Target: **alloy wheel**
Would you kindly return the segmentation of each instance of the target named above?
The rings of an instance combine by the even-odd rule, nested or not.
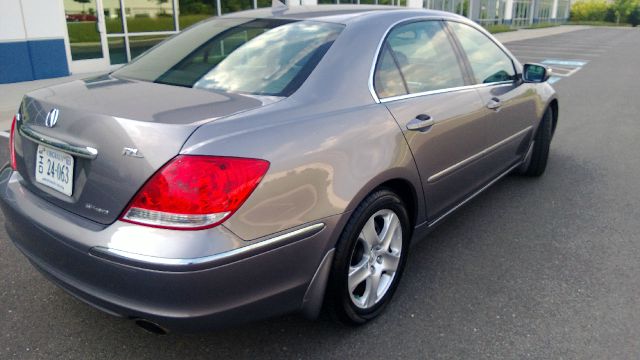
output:
[[[373,214],[367,221],[360,232],[351,256],[348,277],[348,289],[351,300],[355,306],[361,309],[370,309],[380,301],[388,291],[392,284],[400,263],[402,247],[402,226],[396,213],[388,209],[382,209]]]

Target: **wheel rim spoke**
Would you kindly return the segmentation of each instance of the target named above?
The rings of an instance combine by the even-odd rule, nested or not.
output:
[[[374,217],[371,217],[365,224],[360,234],[360,236],[369,247],[365,250],[370,250],[374,246],[380,242],[378,235],[375,228],[375,222]]]
[[[394,273],[397,271],[400,261],[400,254],[398,253],[393,253],[395,252],[389,253],[388,252],[381,256],[383,256],[383,263],[382,263],[384,271],[388,273]]]
[[[370,307],[374,305],[378,299],[378,290],[380,283],[381,274],[378,272],[374,272],[368,279],[368,295],[366,298],[366,307]]]
[[[354,293],[353,292],[357,286],[368,278],[370,274],[368,263],[366,260],[360,264],[354,267],[350,267],[348,278],[348,284],[350,293]]]
[[[392,213],[385,218],[385,225],[380,236],[382,240],[381,248],[387,250],[388,250],[392,242],[397,236],[398,229],[400,228],[399,218],[393,213]]]

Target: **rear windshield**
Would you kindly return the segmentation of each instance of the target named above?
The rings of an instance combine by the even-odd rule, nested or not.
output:
[[[289,96],[304,82],[342,30],[344,25],[310,21],[297,21],[277,19],[239,19],[227,18],[207,21],[189,29],[151,49],[133,62],[114,72],[112,76],[172,85],[247,94],[275,96]]]

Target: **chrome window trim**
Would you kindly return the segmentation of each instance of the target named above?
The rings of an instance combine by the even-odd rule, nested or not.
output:
[[[378,103],[385,103],[395,101],[430,95],[445,93],[459,91],[463,91],[470,90],[492,86],[497,86],[502,85],[513,84],[513,81],[501,81],[503,82],[498,82],[482,84],[468,85],[457,87],[435,90],[417,93],[401,95],[380,99]]]
[[[429,177],[426,181],[430,183],[435,182],[455,171],[465,166],[489,153],[531,130],[534,126],[528,126],[528,127],[500,141],[465,159],[435,174]]]
[[[513,84],[515,81],[506,81],[468,85],[458,87],[441,89],[418,93],[400,95],[379,99],[374,87],[374,79],[375,71],[381,53],[382,47],[389,33],[397,26],[405,22],[409,23],[419,21],[453,21],[468,25],[486,35],[489,34],[488,38],[502,50],[511,60],[514,66],[514,69],[517,76],[518,70],[516,65],[516,61],[510,52],[501,44],[495,41],[489,33],[481,27],[479,28],[473,24],[470,24],[460,19],[454,19],[441,16],[417,16],[407,18],[397,21],[390,25],[384,33],[379,42],[371,65],[368,83],[369,91],[374,99],[375,103],[383,103],[423,96],[478,88],[490,86],[494,86],[506,84]]]
[[[515,65],[519,63],[515,58],[505,46],[497,41],[486,29],[481,26],[476,26],[464,22],[452,20],[446,20],[452,22],[456,22],[460,24],[466,25],[478,31],[482,34],[491,42],[498,47],[503,54],[510,60],[514,73],[514,77],[518,78],[518,71],[519,67]],[[467,63],[470,68],[471,74],[474,78],[474,80],[479,81],[474,77],[476,76],[473,70],[469,59],[463,46],[458,36],[453,29],[450,29],[451,33],[454,38],[460,49],[464,54]]]
[[[443,20],[445,17],[437,16],[416,16],[403,19],[395,22],[388,27],[379,41],[373,58],[369,76],[368,83],[369,90],[373,98],[376,103],[380,103],[381,101],[376,92],[373,84],[375,69],[377,65],[380,55],[382,47],[387,37],[391,30],[401,23],[408,22],[424,20]]]
[[[192,271],[201,269],[221,261],[232,259],[244,254],[253,252],[264,248],[268,249],[274,246],[287,243],[296,239],[300,240],[317,234],[325,228],[325,223],[317,223],[296,230],[260,241],[241,247],[220,253],[202,257],[192,258],[166,258],[146,255],[100,246],[93,247],[90,252],[91,254],[99,257],[106,258],[119,263],[123,263],[146,268],[174,271]]]

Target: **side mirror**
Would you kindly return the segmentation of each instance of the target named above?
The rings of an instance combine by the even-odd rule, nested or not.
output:
[[[522,79],[526,82],[533,83],[539,83],[546,82],[550,78],[552,73],[551,69],[550,69],[543,65],[537,64],[524,64],[523,69]]]

